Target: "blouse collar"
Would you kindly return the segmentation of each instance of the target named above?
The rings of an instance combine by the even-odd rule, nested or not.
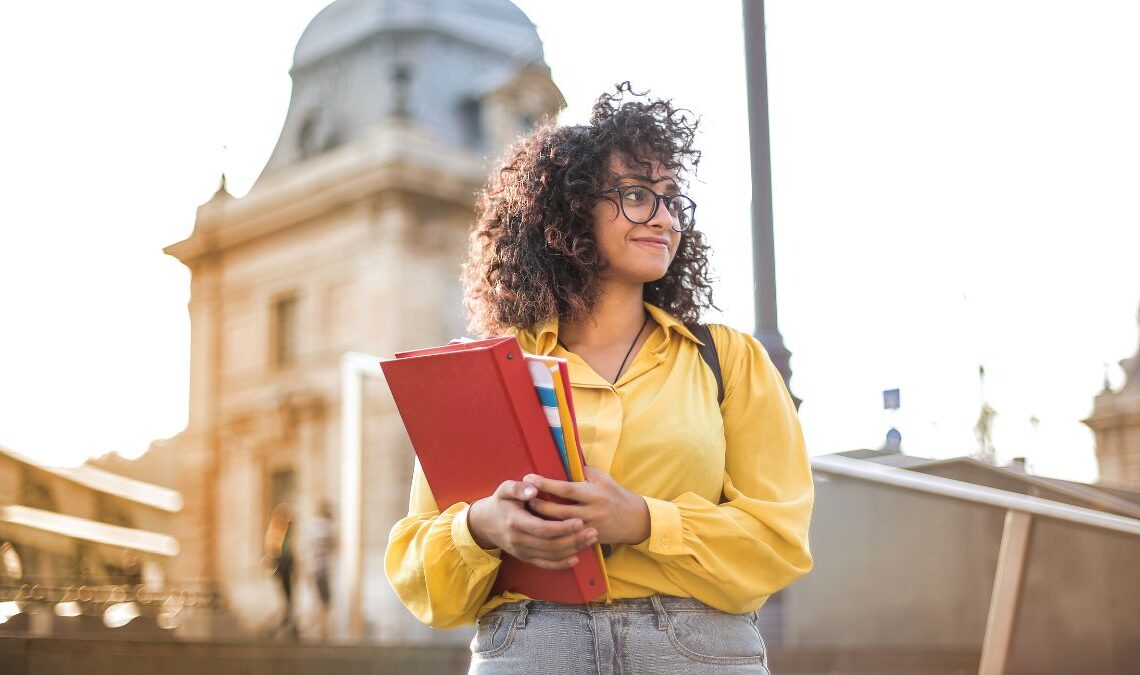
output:
[[[671,334],[677,334],[699,345],[703,345],[684,323],[664,310],[645,301],[644,307],[652,319],[663,328],[667,337]],[[531,333],[533,336],[534,354],[549,355],[557,345],[559,323],[558,319],[554,318],[536,326],[532,331],[520,331],[520,333]]]

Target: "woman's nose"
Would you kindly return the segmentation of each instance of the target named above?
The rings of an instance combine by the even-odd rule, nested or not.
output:
[[[667,229],[671,227],[673,223],[672,218],[669,213],[668,209],[662,199],[657,196],[656,208],[653,216],[648,223],[651,226],[661,229]]]

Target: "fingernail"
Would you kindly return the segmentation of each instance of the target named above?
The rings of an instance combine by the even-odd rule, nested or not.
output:
[[[536,491],[534,487],[528,486],[523,489],[523,496],[527,498],[533,497]]]
[[[587,537],[591,539],[596,538],[597,534],[596,528],[595,530],[591,528],[585,533]]]
[[[568,559],[568,563],[571,567],[572,566],[576,565],[578,562],[578,558],[576,557],[572,557]]]

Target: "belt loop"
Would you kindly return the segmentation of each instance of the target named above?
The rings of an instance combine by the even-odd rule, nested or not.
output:
[[[520,602],[519,608],[519,612],[515,620],[515,626],[520,629],[525,628],[527,615],[528,615],[528,604],[532,601],[528,600],[524,600]]]
[[[657,618],[657,626],[658,630],[665,631],[668,627],[668,617],[659,595],[653,595],[649,597]]]

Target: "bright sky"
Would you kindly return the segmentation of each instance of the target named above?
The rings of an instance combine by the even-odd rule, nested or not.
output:
[[[1087,480],[1096,476],[1092,434],[1081,424],[1105,378],[1118,387],[1123,377],[1116,361],[1136,353],[1140,236],[1140,86],[1140,4],[1122,1],[1054,2],[959,0],[954,2],[769,0],[767,21],[780,328],[793,356],[792,390],[804,400],[801,417],[813,454],[880,445],[891,424],[901,429],[906,452],[939,457],[970,453],[979,405],[978,364],[986,365],[986,396],[997,411],[994,438],[1001,459],[1025,454],[1037,473]],[[132,457],[185,427],[188,389],[188,271],[160,249],[190,234],[196,207],[211,196],[224,169],[237,196],[249,190],[276,142],[291,91],[288,72],[296,39],[326,0],[202,0],[186,3],[72,1],[6,4],[0,11],[0,58],[7,95],[0,113],[0,445],[52,461],[70,464],[110,450]],[[647,1],[558,3],[517,0],[538,27],[554,77],[570,104],[562,121],[583,121],[596,95],[626,78],[703,116],[701,172],[691,192],[716,251],[717,295],[725,323],[752,330],[748,157],[740,2]],[[882,410],[882,389],[901,388],[902,408],[894,418]]]

